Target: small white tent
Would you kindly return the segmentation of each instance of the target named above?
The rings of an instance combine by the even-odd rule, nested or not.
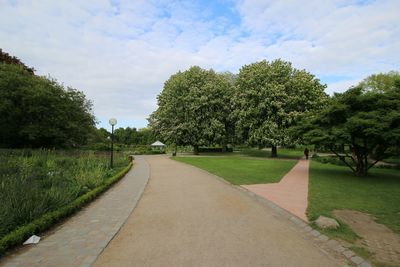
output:
[[[157,150],[164,151],[166,146],[166,145],[159,141],[158,141],[154,142],[154,143],[150,145],[153,150]]]

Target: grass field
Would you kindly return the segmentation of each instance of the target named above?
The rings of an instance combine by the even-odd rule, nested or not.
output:
[[[232,152],[226,152],[222,153],[220,152],[216,152],[200,153],[201,156],[217,156],[238,157],[254,157],[267,158],[271,158],[271,150],[269,149],[262,149],[262,150],[254,148],[245,148]],[[278,158],[293,159],[299,159],[304,156],[303,155],[303,150],[299,149],[291,149],[281,148],[279,149],[278,150]]]
[[[114,163],[115,169],[109,169],[109,158],[108,154],[96,154],[92,152],[60,152],[44,150],[0,150],[0,238],[18,227],[28,223],[46,213],[57,209],[72,202],[72,201],[101,184],[128,164],[127,158],[122,155],[116,155]]]
[[[309,189],[309,200],[308,215],[310,220],[314,220],[320,215],[332,216],[331,211],[338,209],[351,209],[356,210],[370,214],[376,217],[378,222],[383,223],[396,232],[400,234],[400,171],[395,169],[386,169],[374,168],[370,170],[370,175],[366,177],[357,177],[346,167],[338,166],[330,164],[323,164],[312,160],[311,167]],[[348,227],[344,227],[339,231],[331,231],[329,234],[337,236],[350,241],[355,239],[355,235]]]
[[[297,159],[301,158],[303,155],[303,150],[297,149],[291,149],[279,148],[278,151],[278,158],[282,158]],[[271,151],[269,150],[248,149],[244,149],[236,153],[242,156],[257,157],[271,157]]]
[[[295,165],[296,161],[294,160],[266,160],[237,157],[173,157],[173,159],[182,162],[201,168],[221,177],[233,184],[239,185],[242,184],[248,184],[271,183],[279,182],[282,177]]]

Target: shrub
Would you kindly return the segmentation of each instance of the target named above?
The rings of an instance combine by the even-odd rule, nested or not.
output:
[[[1,238],[18,227],[26,224],[38,218],[47,213],[69,204],[79,197],[102,184],[118,171],[126,165],[127,161],[125,157],[116,154],[115,161],[115,170],[109,169],[108,154],[98,154],[91,152],[61,151],[38,150],[40,151],[24,150],[20,151],[16,150],[1,150],[0,155],[0,193],[0,238]]]
[[[72,214],[99,195],[113,184],[118,181],[128,172],[132,165],[132,162],[126,167],[120,170],[120,171],[110,178],[106,179],[95,188],[90,191],[85,193],[66,205],[60,206],[58,208],[43,214],[32,221],[17,228],[5,235],[0,240],[0,255],[4,254],[6,250],[21,243],[30,236],[38,233],[47,229],[64,218]]]

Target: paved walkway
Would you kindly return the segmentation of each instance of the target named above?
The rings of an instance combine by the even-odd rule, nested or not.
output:
[[[307,222],[309,221],[306,215],[306,211],[308,203],[308,193],[309,171],[309,161],[302,159],[281,179],[280,183],[265,184],[241,185],[245,188],[271,201]]]
[[[164,156],[152,156],[145,159],[150,163],[151,177],[144,193],[137,207],[121,229],[96,261],[95,266],[335,266],[344,265],[342,261],[321,250],[321,246],[314,243],[313,236],[297,227],[274,209],[234,186],[228,184],[208,173],[197,168],[171,160]],[[312,230],[299,220],[297,221],[305,227],[306,231]]]
[[[137,157],[133,168],[121,181],[116,184],[99,198],[60,226],[45,234],[37,245],[32,245],[22,248],[6,258],[0,264],[2,266],[91,266],[99,255],[118,231],[131,213],[140,197],[147,183],[149,176],[149,170],[147,162],[143,158]]]

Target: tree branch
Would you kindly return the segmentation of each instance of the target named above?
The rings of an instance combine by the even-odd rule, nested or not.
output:
[[[367,171],[372,167],[378,162],[382,160],[383,160],[384,157],[383,156],[385,152],[387,149],[388,148],[384,148],[382,151],[380,158],[379,156],[378,159],[376,161],[369,166],[367,167]]]
[[[331,152],[333,152],[338,158],[339,156],[339,159],[345,163],[353,172],[356,172],[356,170],[349,164],[345,161],[345,158],[344,160],[342,156],[341,156],[331,148],[330,147]]]

